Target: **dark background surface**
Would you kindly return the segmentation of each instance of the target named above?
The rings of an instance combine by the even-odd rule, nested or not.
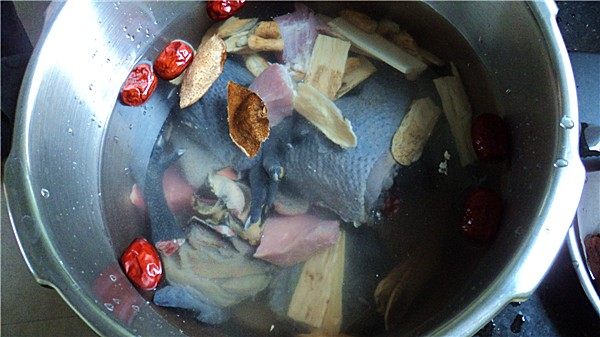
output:
[[[565,242],[552,267],[537,290],[527,302],[509,305],[476,335],[483,337],[500,336],[600,336],[600,319],[585,295],[572,265],[569,253]],[[16,14],[15,8],[11,2],[1,2],[2,43],[2,90],[1,94],[2,122],[2,163],[9,151],[15,107],[20,85],[32,48],[27,35]],[[600,53],[600,2],[558,2],[559,9],[558,22],[568,50],[572,52]],[[596,124],[600,124],[596,117],[599,111],[580,111],[582,121]],[[599,97],[587,97],[594,102]],[[596,65],[589,65],[591,69],[598,69]]]

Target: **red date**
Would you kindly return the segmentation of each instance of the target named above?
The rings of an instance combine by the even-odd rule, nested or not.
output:
[[[161,52],[156,59],[153,66],[155,73],[161,78],[165,80],[172,80],[182,73],[192,61],[194,52],[191,46],[180,40],[174,40],[169,43]]]
[[[471,129],[471,137],[474,150],[480,161],[487,162],[496,163],[505,159],[508,154],[508,133],[507,128],[503,120],[496,114],[483,113],[474,118]]]
[[[207,14],[212,20],[219,21],[227,19],[232,16],[242,8],[245,3],[245,0],[208,0],[206,6]]]
[[[132,106],[138,106],[147,101],[154,91],[157,85],[158,81],[154,73],[150,64],[143,63],[136,66],[129,74],[121,90],[121,99],[124,104]]]
[[[120,261],[125,273],[131,282],[143,290],[152,290],[156,288],[162,277],[162,263],[157,251],[156,250],[153,245],[143,238],[139,238],[134,240],[122,255]]]
[[[401,208],[402,204],[401,200],[396,196],[391,194],[389,195],[388,195],[384,202],[384,204],[382,210],[383,215],[387,217],[388,218],[392,218],[396,216],[399,212]]]
[[[596,286],[600,286],[600,234],[595,235],[590,235],[586,236],[584,242],[587,258],[588,265],[595,279]]]
[[[503,209],[502,201],[498,193],[492,190],[485,188],[479,187],[470,192],[466,200],[460,224],[460,230],[467,238],[484,243],[490,241],[496,234],[501,220]]]

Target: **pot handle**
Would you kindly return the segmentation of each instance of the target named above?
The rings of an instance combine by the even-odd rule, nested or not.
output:
[[[45,286],[49,286],[59,290],[62,285],[55,282],[60,279],[57,274],[62,267],[52,265],[57,259],[48,258],[53,255],[52,249],[44,244],[44,235],[42,227],[38,221],[40,215],[29,205],[35,205],[36,201],[34,191],[29,189],[31,185],[28,171],[29,163],[23,161],[21,153],[25,151],[22,134],[14,134],[11,151],[4,165],[2,189],[2,195],[5,199],[9,218],[18,246],[28,268],[38,283]],[[44,11],[44,21],[41,35],[38,40],[42,40],[49,30],[50,26],[64,5],[64,3],[55,2],[49,4]],[[34,56],[28,55],[30,67],[35,60],[35,50],[39,49],[39,45],[34,51]],[[20,109],[19,104],[23,104],[21,95],[16,103],[16,110]],[[29,76],[26,70],[23,81]],[[18,94],[19,89],[16,88]]]
[[[543,3],[530,3],[531,8],[538,20],[542,32],[547,42],[558,83],[557,94],[559,98],[560,110],[565,112],[559,119],[562,124],[556,126],[559,134],[553,166],[554,173],[548,187],[547,198],[543,200],[543,204],[539,210],[534,226],[538,235],[531,235],[521,249],[528,254],[523,253],[512,269],[512,279],[510,292],[513,301],[525,301],[537,287],[552,264],[559,250],[563,243],[576,211],[582,191],[585,178],[585,171],[579,153],[579,121],[575,80],[569,57],[556,20],[558,9],[553,1],[547,0]]]
[[[573,261],[573,267],[576,272],[582,287],[595,311],[600,315],[600,300],[599,293],[595,290],[592,280],[592,272],[586,258],[584,241],[586,236],[597,232],[600,225],[594,221],[592,214],[597,207],[598,197],[593,191],[600,183],[600,167],[600,105],[598,101],[600,94],[600,54],[583,52],[570,52],[569,54],[576,81],[581,125],[581,129],[579,153],[587,172],[587,177],[582,198],[586,198],[579,204],[578,214],[574,219],[568,234],[567,242],[570,254]]]
[[[31,273],[39,284],[52,287],[58,289],[59,285],[54,282],[61,279],[58,275],[53,275],[63,268],[51,265],[58,259],[51,258],[52,254],[51,249],[46,246],[42,227],[36,220],[40,214],[31,214],[36,212],[34,207],[28,207],[36,200],[32,191],[27,189],[31,184],[27,183],[28,177],[26,168],[13,150],[5,163],[4,177],[3,182],[3,192],[11,225],[17,242],[22,255]]]
[[[580,153],[583,164],[588,172],[596,171],[600,171],[600,126],[598,125],[589,124],[584,122],[585,123],[581,123]]]
[[[597,98],[600,97],[600,76],[598,76],[600,69],[600,54],[587,53],[583,52],[571,52],[569,54],[577,86],[577,93],[581,126],[581,130],[579,152],[584,165],[588,172],[600,170],[600,105]]]

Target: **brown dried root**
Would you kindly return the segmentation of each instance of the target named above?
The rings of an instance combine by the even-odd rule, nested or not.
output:
[[[398,163],[407,166],[418,160],[441,112],[439,107],[429,98],[422,98],[414,101],[411,105],[410,109],[403,119],[392,140],[392,146],[391,151],[394,158]]]
[[[402,48],[412,55],[415,56],[419,56],[418,47],[412,36],[405,31],[399,31],[401,32],[394,33],[390,35],[390,40],[395,44]]]
[[[250,35],[248,39],[248,46],[251,50],[256,51],[283,51],[284,43],[283,39],[266,39],[256,35]]]
[[[242,54],[246,53],[250,50],[248,46],[248,40],[250,32],[248,31],[242,31],[231,36],[225,40],[226,49],[228,53]]]
[[[294,109],[319,129],[328,139],[344,148],[356,147],[357,143],[357,139],[355,133],[353,132],[351,123],[343,116],[341,112],[331,100],[310,85],[305,83],[299,83],[297,90],[297,94],[294,99]]]
[[[255,30],[254,35],[267,39],[281,39],[281,33],[277,22],[273,21],[264,21],[259,23]]]
[[[257,25],[257,18],[245,19],[240,19],[236,17],[231,17],[223,23],[217,29],[218,35],[224,38],[228,53],[243,54],[252,54],[258,51],[279,51],[283,49],[283,41],[277,23],[273,21],[265,22],[261,22]],[[210,30],[215,30],[214,25]]]
[[[304,72],[291,69],[290,72],[292,79],[297,82],[300,82],[304,80],[306,76],[306,72],[305,74]]]
[[[434,64],[438,66],[442,66],[446,63],[445,62],[435,55],[427,50],[424,49],[418,46],[417,48],[420,56],[425,62],[430,64]]]
[[[438,254],[436,249],[423,249],[419,258],[408,258],[401,262],[389,272],[389,273],[378,285],[374,293],[375,304],[378,312],[384,315],[386,331],[394,328],[401,318],[410,308],[413,302],[423,289],[426,283],[431,277],[436,266],[432,265],[423,265],[423,261],[432,261],[430,259]]]
[[[476,160],[476,156],[471,143],[471,126],[472,112],[468,97],[456,68],[452,63],[452,69],[454,76],[441,77],[433,80],[435,86],[441,99],[443,111],[449,123],[451,131],[457,147],[461,164],[464,167]]]
[[[306,74],[305,83],[309,84],[324,94],[332,100],[335,96],[342,84],[342,78],[345,69],[348,52],[350,47],[350,43],[339,39],[323,35],[318,35],[313,48],[311,57],[310,66]]]
[[[180,93],[180,108],[184,108],[188,107],[199,100],[206,92],[223,71],[223,67],[226,59],[226,50],[225,43],[218,36],[214,35],[200,45],[192,62],[186,71],[182,83]]]
[[[320,329],[327,336],[336,336],[340,332],[342,317],[342,293],[345,258],[345,235],[342,231],[336,244],[326,250],[314,255],[305,263],[290,303],[287,314],[292,319]]]
[[[361,62],[359,57],[348,57],[346,61],[345,67],[344,70],[344,75],[349,73],[355,70],[360,66]]]
[[[410,54],[406,51],[378,34],[369,34],[350,23],[343,18],[339,17],[327,23],[336,32],[348,40],[356,47],[369,55],[386,63],[405,74],[408,79],[416,79],[420,73],[426,69],[427,65],[418,58]]]
[[[389,39],[395,44],[404,49],[413,56],[417,56],[425,62],[429,64],[434,64],[439,66],[443,66],[444,62],[436,56],[430,52],[418,46],[414,39],[410,34],[405,31],[401,31],[396,33],[389,35]]]
[[[223,39],[231,36],[237,33],[244,31],[248,31],[252,29],[256,24],[258,20],[257,18],[240,19],[234,16],[225,21],[218,27],[217,31],[217,35]]]
[[[365,80],[377,70],[376,68],[366,57],[360,56],[361,57],[355,58],[358,62],[358,64],[354,70],[354,65],[349,65],[350,62],[347,62],[346,66],[346,70],[342,79],[342,85],[338,91],[336,95],[338,99],[351,90],[359,84]]]
[[[399,33],[401,31],[400,26],[396,23],[388,19],[383,19],[379,21],[377,28],[377,33],[383,36],[387,36],[395,33]]]
[[[257,54],[249,54],[244,57],[245,65],[248,70],[256,77],[258,77],[267,67],[268,69],[269,63],[264,58]]]
[[[258,95],[250,90],[234,82],[229,81],[228,84],[228,103],[227,107],[228,117],[229,133],[231,138],[238,147],[250,158],[255,156],[258,152],[262,143],[269,137],[269,121],[267,115],[267,109]]]
[[[374,33],[378,27],[378,23],[367,15],[361,12],[350,10],[342,10],[339,15],[349,22],[367,33]]]

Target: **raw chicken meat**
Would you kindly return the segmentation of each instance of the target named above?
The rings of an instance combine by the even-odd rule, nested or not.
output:
[[[294,94],[293,89],[293,83],[290,75],[285,67],[279,64],[272,64],[257,77],[250,86],[249,89],[255,92],[264,102],[267,108],[270,127],[276,126],[285,117],[292,115]]]
[[[315,253],[331,246],[337,242],[339,235],[339,224],[337,221],[325,220],[320,219],[313,215],[305,214],[304,215],[288,216],[272,216],[266,219],[261,242],[254,256],[279,266],[287,267],[305,261]]]
[[[314,14],[309,8],[302,4],[296,2],[295,6],[296,10],[292,13],[273,18],[278,23],[284,42],[284,48],[281,57],[281,61],[291,66],[292,69],[302,72],[307,71],[313,47],[315,41],[317,36],[317,20]]]
[[[163,177],[163,190],[169,210],[173,213],[178,214],[192,210],[192,197],[196,188],[188,183],[181,173],[179,168],[175,166],[171,166],[165,173]],[[146,212],[146,205],[141,188],[137,184],[133,184],[130,196],[130,201],[139,209]]]

